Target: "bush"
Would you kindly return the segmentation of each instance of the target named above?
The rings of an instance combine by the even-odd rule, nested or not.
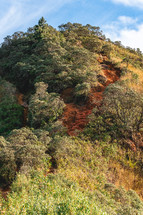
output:
[[[1,148],[0,153],[0,166],[1,180],[3,180],[7,183],[12,181],[16,175],[16,171],[24,172],[25,174],[29,174],[30,169],[35,168],[41,167],[45,165],[45,161],[47,163],[51,158],[50,156],[45,153],[47,149],[47,144],[49,143],[50,139],[51,138],[47,138],[47,140],[45,140],[44,136],[38,138],[30,129],[26,128],[22,128],[22,129],[13,130],[9,135],[7,139],[7,141],[2,137],[1,136],[0,143]]]
[[[0,137],[0,182],[7,183],[7,184],[11,183],[15,176],[16,170],[16,164],[15,160],[14,151],[10,145],[10,143],[6,141],[4,137]]]
[[[6,101],[9,103],[0,103],[0,134],[3,135],[7,135],[11,130],[15,128],[19,128],[22,127],[23,119],[23,107],[19,106],[21,105],[15,104],[11,104],[10,101]]]
[[[102,140],[108,142],[109,139],[117,138],[120,134],[119,130],[118,132],[118,127],[115,120],[110,116],[106,114],[102,113],[99,113],[99,110],[95,108],[94,108],[91,115],[89,115],[89,122],[84,130],[84,132],[83,133],[91,139],[94,140]]]
[[[22,127],[23,119],[23,107],[21,107],[18,103],[17,105],[16,92],[16,88],[10,83],[4,80],[0,80],[0,133],[1,135],[5,135],[9,133],[12,129]]]
[[[142,202],[137,194],[134,190],[129,190],[127,193],[130,199],[131,205],[133,207],[136,209],[137,209],[141,210],[143,206],[143,202]]]
[[[75,97],[77,102],[81,101],[85,101],[87,98],[90,92],[91,88],[90,84],[86,82],[84,82],[84,83],[76,85],[75,90]]]
[[[37,214],[48,215],[46,214],[55,215],[61,215],[76,214],[81,215],[85,214],[88,215],[92,214],[97,215],[108,215],[104,211],[100,205],[85,192],[84,192],[76,186],[76,184],[60,175],[52,175],[44,176],[42,172],[33,172],[33,174],[28,178],[23,175],[19,175],[14,183],[13,182],[12,188],[13,192],[9,195],[7,203],[3,203],[2,210],[5,211],[5,214],[21,215],[28,214]]]
[[[15,159],[18,169],[22,167],[21,166],[25,165],[31,167],[38,167],[38,165],[42,165],[44,160],[49,157],[45,153],[47,147],[44,143],[39,141],[37,137],[30,129],[26,128],[21,128],[23,129],[16,130],[16,129],[11,132],[7,139],[10,142],[11,146],[15,152]]]
[[[105,55],[109,58],[110,58],[110,53],[112,49],[110,45],[108,44],[106,44],[102,46],[102,53]]]
[[[125,135],[125,130],[129,136],[133,131],[140,131],[138,130],[142,127],[143,117],[143,99],[142,95],[137,93],[132,90],[125,87],[121,87],[120,85],[116,84],[112,84],[106,88],[105,95],[103,103],[103,107],[104,113],[105,113],[111,116],[111,118],[114,118],[120,131],[122,131]]]
[[[64,102],[62,100],[57,94],[53,93],[48,94],[48,92],[46,92],[47,86],[48,85],[42,82],[38,82],[40,83],[36,83],[36,93],[31,97],[29,105],[29,109],[31,120],[30,118],[31,124],[32,126],[36,128],[43,127],[49,123],[57,120],[58,118],[62,113],[65,106]]]

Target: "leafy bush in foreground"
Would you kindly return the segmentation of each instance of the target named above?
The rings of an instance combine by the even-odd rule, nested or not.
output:
[[[6,183],[10,183],[14,178],[17,170],[26,174],[30,171],[31,168],[36,168],[41,167],[45,165],[45,162],[47,162],[50,160],[50,156],[45,153],[47,149],[47,143],[49,142],[48,138],[46,143],[45,144],[45,140],[40,138],[42,142],[41,143],[35,134],[29,129],[27,128],[23,128],[21,129],[13,130],[9,135],[7,139],[7,142],[2,136],[1,139],[0,162],[0,172],[1,174],[0,179],[6,182]]]
[[[60,174],[53,174],[45,175],[45,172],[40,171],[32,171],[28,177],[23,174],[18,174],[16,180],[12,185],[12,192],[8,196],[7,202],[2,200],[2,204],[1,208],[4,214],[9,215],[21,215],[28,214],[35,215],[33,214],[44,215],[72,215],[76,214],[81,215],[128,215],[142,215],[142,211],[143,207],[142,203],[132,190],[126,192],[121,188],[117,189],[113,186],[108,187],[108,191],[106,186],[106,191],[102,192],[97,190],[91,192],[81,189],[77,184],[72,181],[67,179]],[[112,196],[117,199],[117,201],[112,198]]]
[[[106,215],[107,213],[99,207],[97,203],[89,195],[85,193],[81,190],[72,182],[63,178],[62,176],[58,175],[53,175],[44,176],[42,172],[34,172],[32,178],[28,178],[24,175],[19,175],[14,183],[13,182],[12,188],[13,192],[8,196],[8,202],[3,203],[2,209],[4,212],[4,214],[11,215],[37,214],[42,215],[71,215],[75,214],[82,215],[84,214],[89,215],[91,214],[96,215]]]

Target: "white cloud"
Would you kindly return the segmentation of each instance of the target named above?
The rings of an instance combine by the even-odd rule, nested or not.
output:
[[[143,9],[143,0],[110,0],[115,3],[120,3],[127,6],[137,7],[141,9]]]
[[[137,21],[137,19],[133,19],[132,17],[131,17],[122,16],[118,17],[117,21],[113,22],[109,25],[103,26],[106,37],[110,38],[113,41],[121,41],[121,42],[124,46],[128,46],[132,48],[140,48],[142,51],[143,53],[143,22],[142,24],[138,24]]]
[[[119,32],[119,37],[118,35],[116,39],[122,41],[122,45],[123,44],[130,47],[135,48],[140,48],[142,51],[143,53],[143,24],[140,25],[136,27],[138,28],[136,30],[124,29]]]
[[[120,16],[119,15],[118,20],[125,25],[134,24],[139,20],[136,18],[135,19],[131,17],[127,16]]]

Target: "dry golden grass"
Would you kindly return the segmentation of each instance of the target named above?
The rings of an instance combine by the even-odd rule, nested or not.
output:
[[[107,161],[104,157],[100,156],[101,150],[99,147],[97,150],[97,147],[92,145],[90,142],[83,141],[76,139],[71,143],[67,143],[63,150],[58,149],[58,173],[62,174],[63,175],[67,178],[75,182],[81,187],[85,189],[94,190],[98,187],[102,187],[103,183],[104,178],[105,180],[104,174],[107,170]],[[64,151],[68,149],[68,153],[66,152],[66,157]]]
[[[143,200],[143,177],[140,176],[140,174],[136,173],[134,170],[125,168],[119,163],[115,162],[117,161],[112,161],[111,163],[110,161],[109,168],[111,169],[112,175],[111,177],[113,181],[111,182],[114,183],[117,187],[121,186],[125,188],[127,190],[131,190],[129,189],[135,190],[142,200]]]
[[[143,70],[139,68],[134,67],[132,64],[129,64],[127,69],[128,71],[122,75],[121,76],[120,80],[123,81],[125,81],[127,87],[128,87],[140,93],[143,93]],[[111,58],[112,62],[117,63],[121,70],[123,69],[124,70],[127,66],[128,65],[124,62],[122,62],[122,60],[119,56],[111,55]]]
[[[126,83],[129,88],[133,89],[138,92],[143,93],[143,70],[142,70],[138,68],[133,67],[131,64],[129,64],[128,69],[128,70],[132,72],[128,72],[123,76],[122,76],[120,80],[122,81],[123,80],[125,81],[126,79]]]
[[[94,191],[97,189],[104,189],[104,185],[106,182],[110,182],[114,184],[118,187],[121,186],[128,190],[132,189],[136,191],[143,200],[143,178],[139,172],[137,172],[136,163],[132,160],[127,160],[125,152],[119,148],[109,147],[108,143],[94,144],[88,141],[83,141],[75,137],[72,141],[68,141],[64,145],[59,145],[57,152],[57,164],[58,166],[57,173],[62,175],[66,178],[75,182],[82,188],[87,190]],[[120,164],[120,159],[123,160],[124,165]],[[107,153],[110,155],[103,155]],[[113,157],[110,157],[112,153]]]

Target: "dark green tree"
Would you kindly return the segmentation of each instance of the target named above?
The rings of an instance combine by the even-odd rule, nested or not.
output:
[[[130,135],[132,132],[139,131],[141,127],[142,129],[143,123],[143,99],[142,95],[130,89],[121,86],[117,84],[113,84],[107,88],[105,92],[105,95],[103,108],[105,113],[109,114],[110,116],[114,118],[120,130],[121,129],[125,134],[126,132]]]

